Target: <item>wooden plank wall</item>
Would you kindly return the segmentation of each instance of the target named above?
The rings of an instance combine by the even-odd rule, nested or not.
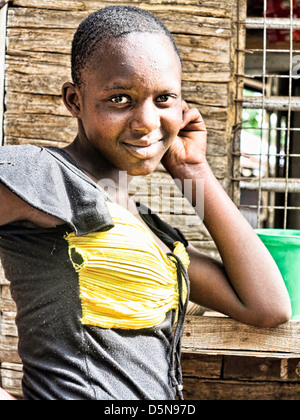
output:
[[[237,88],[235,76],[237,65],[236,55],[237,29],[237,7],[239,3],[239,19],[244,20],[246,0],[154,0],[142,1],[54,0],[13,0],[8,10],[5,88],[5,104],[6,108],[4,126],[5,144],[26,144],[63,146],[72,141],[76,133],[76,121],[72,119],[63,105],[60,93],[62,84],[70,79],[70,51],[72,36],[78,25],[89,13],[105,6],[124,4],[136,5],[152,12],[164,21],[173,33],[183,55],[183,92],[185,100],[199,108],[206,122],[208,130],[208,159],[217,177],[227,192],[232,196],[231,173],[231,157],[232,129],[237,112],[234,101]],[[152,205],[168,222],[179,227],[190,241],[205,252],[217,255],[213,244],[207,232],[191,208],[185,204],[183,214],[177,214],[175,207],[183,201],[179,192],[175,190],[171,203],[173,214],[164,214],[164,200],[161,193],[161,187],[169,187],[172,183],[171,178],[160,167],[156,173],[146,179],[137,179],[132,185],[132,193],[147,205],[151,185]],[[10,297],[9,287],[2,273],[0,274],[2,314],[0,344],[0,360],[3,386],[16,395],[21,395],[20,386],[21,370],[19,357],[17,351],[17,333],[14,323],[15,309]]]
[[[184,353],[183,357],[185,396],[186,400],[252,400],[299,400],[300,384],[300,359],[280,359],[272,357],[266,357],[262,358],[254,357],[245,357],[226,355],[207,355],[192,353]]]
[[[186,399],[201,400],[298,400],[300,393],[300,322],[293,321],[276,328],[263,329],[247,326],[225,317],[216,317],[212,316],[196,317],[189,316],[186,323],[183,340],[183,359],[185,394]]]
[[[0,10],[0,147],[3,143],[3,128],[4,108],[4,88],[5,66],[5,46],[6,30],[7,10],[7,6]]]

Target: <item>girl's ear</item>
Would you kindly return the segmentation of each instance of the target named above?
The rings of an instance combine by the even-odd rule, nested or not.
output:
[[[76,118],[80,118],[81,116],[81,111],[80,94],[78,88],[72,83],[68,82],[63,85],[62,90],[62,95],[64,103],[66,107],[72,115]]]

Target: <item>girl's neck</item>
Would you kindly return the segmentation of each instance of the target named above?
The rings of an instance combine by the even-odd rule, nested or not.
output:
[[[102,157],[102,155],[86,140],[81,140],[79,134],[74,141],[64,149],[76,162],[86,175],[102,187],[109,187],[110,190],[116,189],[120,195],[128,196],[128,190],[132,177],[125,173],[114,167]]]

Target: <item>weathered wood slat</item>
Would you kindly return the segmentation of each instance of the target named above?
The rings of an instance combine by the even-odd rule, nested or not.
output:
[[[71,42],[76,28],[68,28],[67,26],[63,28],[52,28],[50,29],[43,27],[32,28],[32,24],[29,30],[24,33],[23,28],[14,27],[12,23],[7,30],[8,42],[8,48],[18,50],[28,50],[28,43],[31,42],[29,50],[58,52],[63,53],[69,53]],[[230,39],[232,34],[231,19],[224,19],[210,18],[199,16],[197,23],[197,35],[202,36],[195,40],[195,37],[185,30],[183,34],[179,34],[175,31],[174,36],[179,45],[182,38],[191,39],[191,42],[208,42],[208,37],[215,37],[219,39]],[[177,23],[175,17],[171,15],[166,15],[165,20],[172,22]],[[190,15],[185,18],[189,20],[185,24],[190,27]],[[169,24],[166,21],[166,23],[169,28]]]
[[[5,311],[2,311],[1,329],[1,333],[4,335],[2,336],[18,337],[17,327],[16,327],[15,323],[16,311],[10,312],[8,308],[5,307]]]
[[[46,74],[18,74],[7,71],[6,76],[6,87],[7,91],[20,92],[34,94],[59,96],[61,93],[61,89],[64,83],[71,79],[64,73],[61,75],[57,75],[51,72],[51,68],[49,65],[49,72],[46,76]]]
[[[14,115],[7,114],[5,121],[5,132],[7,136],[18,137],[25,137],[56,141],[61,142],[71,142],[75,137],[77,132],[76,129],[76,122],[73,118],[66,116],[57,116],[33,114],[31,115],[20,115],[16,120]]]
[[[7,92],[5,99],[6,107],[6,112],[9,114],[37,114],[58,115],[63,116],[70,117],[70,113],[66,108],[61,97],[61,96],[48,95],[44,95],[38,94],[32,95],[27,93],[19,92],[13,92],[9,91],[11,92]]]
[[[28,30],[24,31],[24,28],[7,28],[7,53],[20,51],[43,52],[66,54],[70,54],[72,41],[74,33],[74,29],[69,29],[67,28],[63,29],[31,28]]]
[[[151,0],[142,2],[138,0],[129,0],[117,2],[121,5],[136,5],[149,11],[155,13],[161,11],[165,12],[166,8],[170,11],[170,13],[175,11],[195,15],[221,17],[223,18],[231,16],[232,8],[234,5],[234,0],[214,1],[207,1],[199,3],[199,1],[193,0]],[[15,0],[13,5],[29,8],[38,8],[52,10],[78,11],[82,10],[95,11],[103,7],[116,4],[115,1],[107,1],[85,0],[79,1],[55,0],[50,3],[46,0],[24,0]]]
[[[211,0],[200,1],[194,0],[152,0],[146,1],[132,0],[120,1],[120,4],[125,4],[136,5],[146,9],[149,7],[149,11],[155,12],[157,10],[169,10],[170,14],[174,11],[180,11],[184,13],[189,13],[193,15],[206,16],[212,16],[221,18],[230,17],[232,13],[232,9],[235,4],[235,0],[226,0],[222,1],[218,0],[215,1]],[[97,10],[101,7],[111,4],[116,4],[113,0],[102,2],[101,6],[97,0],[83,0],[87,7],[88,7],[92,10]]]
[[[186,400],[211,401],[230,400],[239,401],[248,400],[252,401],[261,400],[299,400],[300,384],[276,382],[256,382],[220,380],[219,381],[185,377],[184,380],[184,394]]]
[[[30,74],[47,74],[47,68],[55,69],[55,74],[61,75],[62,74],[68,74],[70,71],[70,54],[52,53],[45,52],[25,51],[10,51],[10,54],[7,54],[7,62],[6,71],[13,71],[21,73]],[[49,69],[48,72],[49,75]]]
[[[220,81],[225,82],[230,82],[231,78],[230,63],[221,63],[199,62],[183,61],[183,71],[182,78],[183,82],[188,81],[192,82],[200,80],[203,82],[211,82],[220,83]]]
[[[190,353],[183,353],[182,356],[183,373],[185,377],[201,378],[220,379],[222,372],[222,363],[223,361],[222,356],[209,356],[201,355]]]
[[[201,379],[207,379],[260,382],[264,381],[273,382],[300,382],[300,359],[280,359],[268,357],[264,358],[255,357],[227,356],[210,356],[192,353],[183,353],[182,358],[183,373],[185,377]]]
[[[7,6],[6,6],[0,10],[0,147],[3,143],[3,128],[4,112],[3,101],[2,99],[4,95],[4,89],[5,67],[5,52],[6,44],[5,39],[7,19]]]
[[[0,262],[0,286],[3,285],[9,284],[10,283],[6,280],[3,268]]]
[[[67,0],[51,0],[50,4],[48,0],[31,0],[33,1],[25,0],[15,0],[14,2],[14,6],[20,6],[28,8],[45,8],[49,10],[58,10],[75,11],[86,10],[86,5],[81,1],[71,0],[73,1]]]
[[[9,284],[5,284],[7,285],[3,285],[2,290],[2,296],[1,294],[2,299],[4,299],[8,301],[12,301],[12,298]]]
[[[253,352],[262,356],[264,352],[269,354],[273,352],[275,358],[277,353],[284,354],[288,357],[300,358],[300,322],[291,322],[277,328],[264,329],[247,326],[227,318],[197,317],[189,317],[185,329],[183,344],[183,349],[186,351],[212,352],[218,354],[222,354],[222,352],[233,352],[243,354],[243,352]]]
[[[186,82],[183,86],[182,91],[183,97],[187,100],[196,104],[203,105],[207,105],[221,107],[226,107],[229,105],[228,100],[228,87],[226,83],[212,84],[208,83],[196,82]]]
[[[10,287],[8,284],[1,285],[0,298],[0,309],[1,313],[0,326],[1,335],[5,336],[16,337],[18,336],[17,329],[15,324],[16,310],[16,305],[11,296]],[[0,360],[1,362],[1,357]]]
[[[68,143],[70,142],[59,142],[51,140],[46,140],[31,138],[11,137],[5,137],[5,144],[8,145],[25,145],[30,144],[35,145],[41,147],[58,147],[63,148],[70,144]]]
[[[75,13],[71,13],[67,11],[50,10],[42,9],[38,10],[29,8],[13,8],[9,10],[8,21],[8,28],[24,28],[49,28],[60,29],[67,28],[76,30],[81,21],[84,20],[90,13],[79,11]],[[165,10],[165,6],[145,8],[154,13],[166,24],[172,33],[183,34],[187,34],[187,25],[189,25],[189,34],[198,35],[203,34],[204,25],[206,21],[198,10],[192,10],[185,7],[173,9],[173,12],[169,11],[168,14]],[[215,35],[218,35],[217,29],[227,29],[223,27],[215,29]],[[208,26],[211,32],[212,26]],[[221,31],[221,35],[225,35]]]
[[[286,381],[291,382],[300,382],[300,359],[293,359],[259,358],[255,357],[246,359],[242,357],[234,356],[225,356],[223,366],[223,378],[227,380],[263,381],[282,382]]]
[[[175,35],[174,37],[176,42],[178,46],[181,51],[182,55],[186,61],[207,62],[229,64],[230,60],[228,54],[230,46],[230,39],[225,39],[215,36],[198,36]]]
[[[21,364],[9,363],[3,363],[0,370],[2,382],[2,387],[8,392],[15,397],[21,397],[23,396],[22,392],[22,388],[21,384],[23,375],[22,366]]]
[[[1,363],[15,363],[20,364],[21,360],[18,353],[18,341],[17,337],[13,337],[0,335],[0,359]]]
[[[0,309],[3,310],[16,313],[16,307],[15,303],[12,299],[10,292],[10,288],[9,285],[3,285],[1,290],[0,305]]]

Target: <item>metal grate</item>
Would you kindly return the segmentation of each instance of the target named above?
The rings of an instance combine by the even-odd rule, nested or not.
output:
[[[300,19],[296,17],[295,0],[261,0],[261,8],[256,6],[256,16],[249,16],[252,1],[248,0],[248,15],[245,22],[237,22],[246,29],[246,50],[237,45],[238,54],[245,54],[245,71],[237,76],[238,80],[243,80],[245,88],[243,95],[236,98],[237,104],[243,104],[243,120],[236,123],[236,133],[233,148],[234,166],[233,181],[240,186],[240,210],[254,227],[285,228],[300,229],[300,72]],[[271,7],[280,3],[289,17],[270,17],[269,12]],[[241,162],[237,171],[237,161]]]

